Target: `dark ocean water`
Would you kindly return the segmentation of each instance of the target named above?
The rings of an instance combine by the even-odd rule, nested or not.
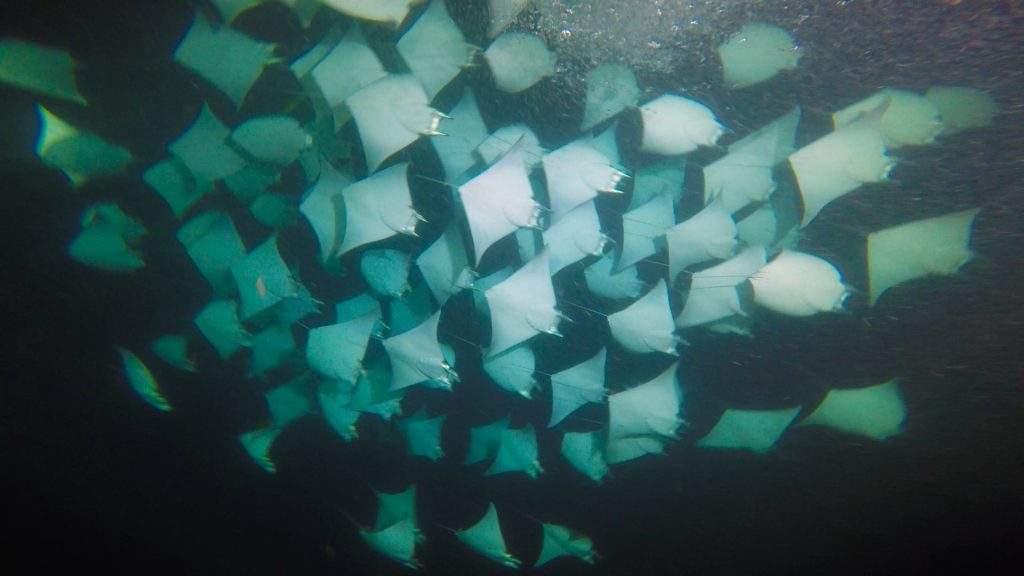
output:
[[[507,570],[475,555],[438,526],[465,527],[479,517],[489,499],[499,503],[510,549],[530,562],[541,544],[533,517],[573,526],[592,537],[602,560],[593,566],[563,559],[539,570],[553,574],[893,574],[965,566],[978,574],[991,561],[1013,562],[1024,530],[1024,188],[1024,15],[1018,2],[781,2],[774,6],[723,2],[723,10],[701,12],[703,32],[676,42],[678,73],[638,72],[651,97],[671,88],[704,102],[741,135],[799,104],[805,109],[798,146],[825,133],[829,113],[886,86],[922,91],[935,84],[969,85],[990,91],[1003,110],[992,127],[947,137],[935,146],[899,150],[893,183],[865,187],[831,206],[807,230],[801,246],[838,264],[851,285],[865,287],[864,233],[910,219],[981,206],[971,245],[977,257],[956,276],[924,281],[894,291],[874,308],[855,295],[846,314],[794,320],[758,312],[755,340],[698,333],[683,351],[681,374],[690,429],[666,454],[617,465],[605,486],[596,486],[558,458],[558,437],[541,438],[545,474],[533,482],[520,475],[487,478],[448,459],[432,465],[407,459],[387,426],[370,422],[357,443],[343,445],[320,418],[309,417],[290,426],[274,448],[279,473],[271,476],[254,466],[235,438],[265,419],[261,384],[244,380],[244,359],[221,364],[204,350],[200,377],[150,364],[177,409],[164,415],[141,403],[124,382],[114,343],[140,349],[154,337],[176,329],[210,297],[204,283],[174,239],[175,222],[159,198],[139,182],[139,175],[190,122],[206,97],[229,120],[275,112],[294,98],[299,87],[284,74],[267,74],[236,118],[220,98],[169,58],[193,14],[192,2],[10,2],[0,22],[0,33],[67,47],[83,64],[79,83],[91,102],[87,111],[56,105],[55,110],[130,149],[137,159],[124,176],[99,180],[77,193],[30,155],[38,127],[33,95],[0,85],[0,165],[6,200],[0,232],[4,254],[2,297],[7,338],[0,382],[6,524],[14,531],[7,563],[41,574],[66,569],[134,570],[152,574],[400,574],[408,570],[368,549],[347,519],[372,520],[373,488],[394,491],[418,483],[420,519],[429,539],[419,553],[426,574],[491,574]],[[816,403],[829,387],[873,384],[899,374],[909,414],[901,435],[880,443],[813,428],[791,431],[766,455],[694,448],[725,405],[767,408]],[[471,70],[461,82],[481,87],[483,111],[493,129],[514,117],[528,121],[551,150],[575,137],[582,108],[581,59],[566,58],[558,76],[515,98],[488,92],[486,70]],[[749,19],[765,19],[792,30],[806,54],[797,71],[739,93],[717,86],[715,60],[698,56]],[[106,198],[116,200],[150,227],[144,271],[115,276],[80,266],[64,255],[83,208]],[[514,410],[520,423],[543,424],[547,414],[492,388],[466,386],[444,404],[455,417],[445,433],[446,453],[462,454],[465,429]],[[300,54],[328,25],[319,18],[306,35],[281,8],[244,16],[237,26],[257,37],[278,40],[286,57]],[[538,360],[541,371],[569,356],[586,357],[606,336],[596,321],[563,328],[580,349],[558,349]],[[360,290],[302,261],[301,276],[316,292],[339,300]],[[447,2],[472,42],[480,43],[481,2]],[[285,255],[315,254],[315,240],[299,226],[281,237]],[[452,314],[441,329],[475,342],[483,329],[467,314]],[[667,366],[622,362],[613,370],[639,380]],[[559,283],[562,295],[586,302],[580,283],[567,276]],[[458,369],[466,383],[485,378],[469,359]],[[240,225],[251,246],[266,230]],[[454,341],[461,358],[472,356],[465,342]]]

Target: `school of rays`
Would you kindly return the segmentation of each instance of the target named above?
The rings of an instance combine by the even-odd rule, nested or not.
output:
[[[866,388],[831,388],[820,404],[767,409],[728,407],[701,437],[685,436],[689,388],[679,375],[691,334],[703,330],[756,339],[758,321],[840,312],[851,293],[835,263],[800,247],[800,232],[835,200],[886,179],[897,162],[889,152],[903,146],[938,146],[951,134],[988,125],[999,111],[986,93],[969,87],[936,87],[922,94],[889,87],[834,112],[832,131],[799,140],[801,109],[794,109],[752,133],[732,135],[709,107],[677,93],[648,94],[627,66],[608,62],[589,71],[578,134],[548,150],[527,123],[489,124],[469,83],[446,111],[431,105],[469,66],[487,67],[492,89],[515,95],[556,74],[557,57],[536,34],[506,31],[529,6],[529,0],[489,0],[488,46],[471,46],[441,0],[280,0],[305,27],[317,16],[335,23],[294,61],[282,62],[272,44],[254,39],[231,25],[239,15],[264,3],[259,0],[213,0],[199,8],[172,56],[239,109],[266,67],[289,67],[316,115],[305,124],[285,111],[227,125],[206,105],[141,178],[178,220],[176,238],[208,285],[209,301],[146,350],[117,347],[129,385],[156,410],[172,411],[174,391],[159,384],[148,366],[157,361],[184,372],[204,372],[197,349],[222,362],[247,356],[245,377],[264,387],[268,424],[239,438],[254,462],[273,474],[275,439],[297,418],[323,418],[343,442],[358,442],[366,419],[384,420],[403,438],[409,456],[428,460],[459,459],[468,474],[519,474],[526,483],[544,473],[544,462],[559,458],[598,484],[619,463],[662,453],[680,441],[705,449],[768,451],[793,427],[825,427],[879,441],[899,433],[907,413],[897,374]],[[61,49],[7,37],[0,40],[0,80],[42,96],[36,156],[79,190],[93,178],[121,174],[132,161],[131,151],[63,120],[47,102],[88,106],[75,84],[75,60]],[[954,274],[971,259],[970,240],[977,207],[875,230],[865,237],[869,286],[859,287],[872,307],[890,290],[922,277]],[[147,225],[111,201],[88,207],[66,254],[83,265],[125,275],[146,266]],[[723,85],[740,90],[797,67],[801,53],[786,29],[753,21],[718,48]],[[403,564],[418,567],[417,548],[446,533],[417,523],[416,485],[400,493],[380,493],[376,520],[358,527],[368,546]],[[446,453],[441,431],[449,424],[446,398],[472,386],[517,399],[508,413],[472,415],[455,423],[469,440],[467,453]],[[518,568],[522,560],[505,545],[498,507],[482,501],[480,521],[452,531],[468,548],[500,564]],[[536,527],[544,539],[528,563],[539,566],[564,555],[593,563],[598,556],[583,526],[561,526],[554,517]],[[281,254],[282,238],[292,233],[316,236],[315,264],[362,290],[339,295],[304,284],[297,264]],[[266,233],[255,241],[240,235],[235,216],[217,205],[216,199],[241,204]],[[655,366],[653,378],[605,379],[612,362]],[[687,154],[718,146],[721,156],[702,167],[687,166]],[[282,189],[281,174],[297,165],[307,182],[304,190]],[[598,326],[604,342],[575,341],[569,325]],[[407,151],[427,139],[440,173]],[[627,142],[616,130],[628,117],[641,125],[639,142]],[[388,59],[367,37],[383,30],[395,35]],[[560,455],[538,451],[541,435],[560,437]],[[572,418],[585,405],[602,405],[600,420]],[[619,145],[627,143],[637,161],[625,166]],[[682,199],[702,194],[697,210],[684,209]]]

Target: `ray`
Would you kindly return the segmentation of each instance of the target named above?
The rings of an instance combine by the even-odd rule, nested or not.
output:
[[[249,212],[256,221],[276,231],[291,227],[298,219],[299,212],[295,197],[285,193],[267,192],[256,197],[248,206]]]
[[[800,406],[776,410],[751,410],[727,409],[709,433],[697,441],[697,446],[708,448],[744,449],[756,452],[766,452],[772,448],[800,411]]]
[[[730,215],[720,202],[712,202],[696,215],[666,231],[665,236],[668,249],[670,273],[669,280],[673,281],[684,270],[692,265],[715,259],[724,259],[730,257],[738,244],[736,226]]]
[[[311,375],[307,372],[266,392],[264,396],[270,417],[272,428],[283,429],[291,423],[313,412],[312,391],[311,387],[312,381]]]
[[[888,149],[894,149],[905,146],[931,144],[942,131],[942,122],[938,107],[923,96],[909,91],[890,88],[885,88],[867,98],[834,113],[832,117],[834,125],[837,130],[855,122],[864,114],[884,106],[878,128]]]
[[[889,288],[911,280],[932,275],[950,275],[955,273],[973,257],[969,246],[974,221],[981,209],[974,208],[928,219],[918,220],[871,233],[867,238],[868,268],[870,304],[874,305]]]
[[[605,378],[606,348],[602,348],[594,356],[576,365],[552,375],[551,382],[552,407],[548,427],[554,427],[573,412],[586,403],[603,403],[606,397]]]
[[[544,244],[544,235],[537,230],[529,228],[518,228],[513,235],[516,242],[516,247],[520,262],[525,262],[530,260],[535,257]],[[555,263],[552,261],[552,275],[554,275],[555,269]],[[552,253],[552,260],[557,256]],[[552,227],[544,232],[551,231]],[[564,230],[566,233],[570,230]]]
[[[274,235],[244,257],[231,266],[231,273],[238,288],[240,301],[240,318],[244,321],[252,319],[258,315],[273,308],[283,301],[298,296],[298,284],[281,257],[277,245],[277,236]]]
[[[300,213],[307,219],[315,234],[320,248],[320,262],[327,262],[336,252],[345,233],[345,205],[342,196],[343,190],[353,183],[353,178],[340,172],[324,159],[321,159],[320,175],[315,185],[309,189],[299,206]]]
[[[474,302],[474,306],[477,313],[483,317],[490,317],[490,311],[485,294],[488,290],[509,278],[515,271],[511,265],[507,265],[487,276],[480,278],[474,280],[472,284]]]
[[[809,254],[792,250],[784,250],[766,266],[751,276],[749,280],[753,287],[755,303],[781,314],[793,316],[808,316],[823,312],[833,312],[841,310],[844,302],[849,295],[838,270],[826,260]]]
[[[289,326],[282,324],[276,323],[263,330],[252,335],[252,348],[253,354],[249,371],[247,375],[250,378],[258,377],[284,364],[298,355],[294,338]]]
[[[535,370],[535,355],[528,343],[521,343],[498,354],[488,356],[483,359],[483,370],[498,386],[507,391],[531,399],[533,390],[537,387],[537,383],[533,375]]]
[[[960,87],[939,86],[930,88],[924,96],[937,107],[942,121],[942,128],[943,134],[949,134],[968,129],[984,127],[991,125],[993,119],[999,112],[999,107],[989,93],[970,87]]]
[[[533,130],[524,124],[512,124],[497,129],[477,146],[476,152],[486,165],[491,165],[508,153],[513,146],[520,145],[523,149],[523,160],[527,173],[532,172],[535,167],[540,164],[546,151],[540,145],[539,140]]]
[[[411,257],[407,252],[390,249],[365,250],[360,257],[360,271],[370,288],[382,296],[394,298],[401,298],[410,288],[408,277],[411,264]]]
[[[281,433],[281,429],[271,428],[265,428],[244,433],[239,436],[239,440],[245,450],[252,460],[267,472],[272,474],[276,472],[276,465],[269,455],[274,442]]]
[[[553,524],[544,523],[542,527],[543,533],[543,539],[541,551],[534,565],[536,567],[543,565],[559,557],[568,556],[577,558],[591,564],[595,561],[596,557],[591,539],[566,527]]]
[[[412,568],[417,568],[421,566],[415,558],[415,545],[426,541],[418,527],[416,517],[416,486],[412,485],[402,493],[377,493],[379,503],[377,516],[372,531],[361,530],[362,537],[376,550]]]
[[[667,439],[656,435],[638,435],[608,440],[605,446],[605,458],[608,464],[617,464],[649,455],[663,455]]]
[[[540,333],[556,334],[560,317],[556,307],[554,290],[551,280],[548,252],[546,248],[536,257],[525,264],[507,279],[484,292],[491,314],[491,340],[488,356],[493,356]]]
[[[138,248],[147,232],[144,226],[137,220],[124,213],[116,203],[106,202],[88,207],[80,218],[82,229],[68,246],[68,255],[79,263],[102,270],[114,272],[130,272],[145,267],[145,262]]]
[[[41,95],[58,98],[85,106],[87,102],[78,89],[75,76],[76,62],[67,51],[16,38],[0,38],[0,82]]]
[[[245,167],[245,161],[227,142],[230,132],[217,118],[205,103],[201,108],[194,122],[184,133],[168,146],[169,151],[185,165],[198,183],[212,182],[230,176]]]
[[[453,184],[459,181],[460,177],[477,162],[474,152],[488,137],[487,128],[478,108],[476,98],[470,89],[466,88],[461,99],[449,113],[450,118],[445,124],[446,137],[432,138],[428,141],[433,145],[441,161],[445,174],[446,182]]]
[[[802,110],[799,106],[795,106],[786,113],[728,146],[730,152],[740,150],[752,144],[757,140],[770,136],[773,140],[771,147],[773,157],[772,165],[777,164],[787,159],[795,150],[795,137],[802,115]]]
[[[174,60],[199,75],[227,96],[239,109],[253,85],[263,72],[264,67],[273,62],[275,45],[258,41],[229,26],[215,26],[208,21],[201,11],[197,11],[192,24],[174,51]]]
[[[422,540],[422,536],[418,529],[413,518],[407,517],[384,527],[373,530],[360,529],[360,535],[367,544],[379,553],[399,562],[410,568],[417,569],[422,566],[415,556],[415,548],[417,543]]]
[[[415,288],[405,293],[401,298],[391,299],[389,304],[391,336],[401,334],[415,327],[424,321],[435,311],[430,295],[429,288],[423,283],[417,283]]]
[[[487,0],[489,20],[488,31],[488,37],[493,38],[502,33],[533,0]]]
[[[723,67],[723,80],[726,86],[734,88],[747,87],[770,79],[781,71],[795,69],[801,54],[799,49],[793,39],[786,30],[770,24],[757,22],[746,24],[717,49]]]
[[[354,18],[376,22],[393,28],[398,29],[407,16],[412,6],[422,3],[426,0],[320,0],[323,4],[341,13]]]
[[[593,431],[591,432],[568,432],[564,434],[561,445],[561,452],[563,456],[570,464],[575,469],[597,483],[602,483],[609,471],[608,465],[604,453],[605,441],[601,432]]]
[[[518,568],[521,562],[508,552],[501,530],[496,510],[491,502],[485,515],[474,525],[464,530],[456,530],[455,535],[459,540],[485,557],[510,568]]]
[[[498,451],[493,462],[486,471],[485,475],[494,475],[513,472],[521,472],[534,479],[543,472],[538,459],[538,452],[536,434],[532,425],[528,425],[523,429],[506,429],[501,432]]]
[[[632,388],[608,396],[609,412],[608,437],[609,442],[636,437],[655,436],[663,439],[675,439],[679,428],[683,422],[679,415],[682,409],[683,394],[676,375],[678,363],[675,362],[655,378]]]
[[[896,163],[888,157],[883,137],[878,128],[878,116],[885,111],[880,109],[867,114],[862,114],[859,120],[827,135],[798,150],[789,157],[789,163],[796,177],[803,204],[803,213],[801,228],[807,226],[827,204],[867,183],[885,181]]]
[[[773,167],[794,151],[795,133],[801,110],[797,108],[742,140],[730,146],[728,154],[704,168],[705,204],[717,200],[722,202],[725,210],[731,214],[740,210],[753,202],[765,202],[776,187],[773,177]]]
[[[231,140],[238,146],[256,160],[279,166],[286,166],[297,160],[300,154],[312,145],[312,136],[301,127],[298,121],[289,116],[278,115],[252,118],[235,128],[231,134]]]
[[[397,50],[413,74],[421,84],[429,99],[433,100],[436,95],[460,73],[463,68],[471,64],[478,49],[467,43],[461,31],[450,16],[443,0],[433,0],[415,23],[397,42]]]
[[[358,438],[356,424],[362,412],[350,407],[353,395],[354,385],[350,382],[326,380],[320,383],[317,392],[317,399],[320,410],[328,424],[346,443]]]
[[[393,370],[390,391],[400,390],[419,383],[428,382],[435,386],[450,390],[453,382],[459,379],[447,362],[437,340],[437,328],[441,311],[438,310],[420,325],[397,336],[392,336],[382,342],[391,362]]]
[[[738,316],[734,315],[712,323],[708,326],[708,330],[717,334],[732,335],[753,339],[754,335],[750,329],[752,322],[750,318],[745,316]]]
[[[409,517],[415,522],[416,516],[416,485],[411,485],[407,490],[397,493],[389,493],[377,492],[379,504],[377,516],[374,525],[377,530]]]
[[[445,455],[441,445],[441,431],[447,415],[440,415],[432,418],[428,417],[425,410],[421,409],[414,415],[404,419],[396,421],[396,425],[404,438],[410,455],[425,458],[431,461],[437,461]]]
[[[308,316],[312,314],[319,314],[324,303],[314,298],[307,288],[297,281],[296,294],[292,297],[284,300],[277,306],[271,310],[277,322],[283,326],[292,326],[300,322]]]
[[[613,271],[614,259],[607,254],[583,270],[587,287],[592,293],[609,299],[635,299],[641,294],[644,287],[644,283],[640,280],[636,266],[630,266],[620,271]]]
[[[589,256],[600,256],[603,252],[608,239],[601,231],[599,216],[593,199],[577,206],[565,214],[543,233],[543,240],[549,252],[550,260],[550,274],[554,275],[564,268]]]
[[[360,377],[352,389],[352,396],[347,407],[364,413],[376,415],[386,421],[391,421],[396,417],[402,415],[402,401],[405,390],[391,391],[392,372],[382,357],[368,362],[365,370],[360,373]]]
[[[457,189],[467,218],[474,247],[475,261],[478,265],[487,249],[497,241],[521,227],[537,227],[540,209],[533,198],[533,192],[524,163],[524,151],[525,141],[522,137],[502,158],[476,177]]]
[[[556,221],[574,208],[597,197],[600,192],[622,194],[616,187],[626,175],[613,167],[607,157],[583,140],[576,140],[543,156],[542,160],[548,188],[552,221]]]
[[[514,94],[525,91],[544,78],[554,75],[557,56],[549,50],[541,38],[528,34],[507,32],[496,38],[482,54],[490,69],[496,86],[501,91]]]
[[[646,294],[626,308],[607,317],[612,337],[626,349],[632,352],[642,354],[654,352],[660,352],[672,355],[679,355],[676,351],[677,338],[669,301],[668,287],[664,279],[659,279],[658,283]]]
[[[408,163],[394,165],[346,187],[342,193],[345,211],[345,225],[344,236],[338,249],[337,256],[343,255],[354,248],[391,237],[397,234],[415,235],[415,228],[421,217],[414,209],[408,182]]]
[[[640,168],[634,173],[634,188],[630,200],[629,210],[633,210],[648,203],[657,195],[669,195],[674,205],[682,200],[684,190],[683,185],[685,180],[686,156],[682,155],[667,158],[658,163]]]
[[[104,225],[108,226],[122,236],[127,243],[135,243],[145,237],[148,233],[144,225],[137,219],[130,216],[123,211],[116,202],[103,202],[91,206],[84,211],[81,221],[82,226]]]
[[[357,126],[362,143],[368,170],[374,173],[385,160],[414,142],[422,136],[434,136],[443,135],[437,130],[443,115],[429,106],[429,101],[422,88],[412,75],[388,75],[358,90],[345,100]]]
[[[335,131],[339,129],[350,119],[351,114],[345,102],[352,95],[361,89],[387,76],[387,72],[374,51],[366,44],[359,26],[350,26],[344,36],[339,39],[340,33],[329,32],[323,41],[292,65],[292,69],[310,97],[319,117],[331,119]]]
[[[131,154],[122,147],[108,142],[93,134],[80,131],[55,115],[41,105],[36,106],[40,119],[40,128],[35,150],[36,156],[45,164],[62,172],[74,188],[79,188],[95,177],[120,174],[132,159]]]
[[[172,407],[162,393],[157,382],[148,368],[135,353],[116,345],[116,349],[121,356],[124,372],[129,384],[135,393],[149,405],[161,411],[170,411]]]
[[[687,328],[709,323],[743,313],[736,287],[766,265],[766,250],[760,246],[751,246],[743,250],[732,258],[722,263],[693,274],[689,293],[682,311],[676,319],[676,325],[680,328]]]
[[[767,248],[773,247],[778,233],[778,223],[775,211],[771,204],[764,204],[736,223],[737,238],[749,246],[759,246]]]
[[[183,371],[195,373],[197,369],[194,357],[190,349],[188,337],[182,334],[169,334],[158,338],[152,341],[149,345],[150,350],[169,365]]]
[[[277,168],[258,163],[250,163],[235,172],[224,177],[223,181],[228,190],[241,202],[248,205],[251,213],[251,205],[262,195],[268,192],[269,188],[280,181],[281,173]],[[234,146],[230,150],[235,151]]]
[[[624,214],[622,218],[623,240],[615,269],[622,270],[632,266],[638,262],[655,254],[660,251],[666,231],[675,225],[673,200],[669,194],[656,194],[646,203]]]
[[[222,212],[212,210],[199,214],[180,227],[176,236],[201,274],[209,283],[216,294],[227,295],[234,289],[234,282],[230,272],[232,266],[244,258],[246,254],[245,247],[230,216]]]
[[[470,444],[463,464],[468,466],[494,458],[499,450],[502,432],[508,428],[510,421],[510,416],[506,417],[491,423],[470,429]]]
[[[198,182],[184,164],[174,157],[162,161],[150,167],[143,175],[143,181],[160,195],[170,207],[176,218],[181,219],[193,205],[214,190],[211,182]]]
[[[664,156],[674,156],[691,152],[702,146],[714,146],[719,138],[724,132],[724,128],[718,123],[710,109],[696,101],[673,94],[665,94],[641,106],[640,110],[643,127],[641,151]]]
[[[195,316],[194,322],[201,333],[214,348],[221,359],[225,360],[242,348],[251,346],[251,337],[241,324],[239,319],[237,301],[230,299],[212,301]]]
[[[380,302],[368,293],[364,292],[356,296],[336,304],[335,307],[335,321],[339,323],[356,319],[371,312],[375,312],[380,318],[381,314],[381,309]],[[383,325],[378,321],[374,326],[373,333],[378,333]]]
[[[809,415],[795,425],[800,426],[823,426],[850,434],[862,436],[878,440],[884,440],[899,433],[907,414],[906,406],[899,388],[899,383],[896,378],[883,383],[869,387],[854,389],[831,389],[821,404]]]
[[[587,88],[583,120],[580,129],[585,131],[617,115],[628,108],[635,106],[639,102],[640,90],[635,75],[631,69],[623,65],[612,63],[607,63],[598,66],[587,73],[585,80]]]
[[[438,306],[442,306],[456,293],[473,285],[474,277],[468,263],[468,257],[460,228],[453,218],[442,235],[417,257],[416,263]]]
[[[621,156],[617,141],[618,123],[617,119],[605,129],[599,133],[593,132],[580,138],[580,141],[593,148],[605,156],[609,162],[615,165],[621,164]]]
[[[318,373],[330,379],[357,382],[368,343],[376,324],[380,318],[379,308],[357,318],[310,330],[307,338],[306,359],[309,366]]]

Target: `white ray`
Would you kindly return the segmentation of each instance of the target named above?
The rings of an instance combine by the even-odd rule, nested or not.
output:
[[[918,220],[871,233],[867,236],[868,269],[871,305],[875,304],[880,296],[888,289],[904,282],[931,275],[950,275],[955,273],[973,257],[969,245],[974,221],[981,209],[974,208],[932,218]]]
[[[832,264],[821,258],[808,254],[791,250],[784,250],[766,266],[751,276],[750,281],[754,291],[754,302],[779,313],[792,316],[808,316],[823,312],[839,311],[849,294],[844,285],[839,272]]]
[[[759,246],[753,246],[745,249],[732,258],[722,263],[693,274],[689,294],[683,309],[676,319],[676,325],[682,329],[712,322],[738,314],[744,314],[736,287],[765,266],[766,260],[765,248]]]
[[[525,166],[524,159],[525,139],[521,139],[499,160],[482,173],[457,189],[468,221],[475,251],[475,263],[479,263],[486,250],[497,241],[521,227],[537,227],[540,208],[533,199],[533,192]]]
[[[586,403],[603,403],[606,397],[605,378],[606,348],[602,348],[597,354],[587,360],[551,376],[552,407],[548,427],[556,426],[570,414]]]
[[[451,18],[443,0],[433,0],[412,27],[398,40],[396,48],[431,100],[467,66],[471,64],[477,48],[467,43],[461,31]]]
[[[394,165],[346,187],[342,193],[345,210],[345,233],[337,252],[340,256],[357,247],[388,238],[397,234],[415,235],[415,228],[421,218],[414,208],[408,182],[408,163]]]
[[[485,296],[490,310],[492,330],[490,347],[488,355],[493,356],[540,333],[557,334],[557,328],[560,318],[557,310],[553,286],[551,282],[549,258],[546,248],[536,257],[525,264],[508,278],[485,292]]]
[[[666,231],[665,236],[668,248],[670,270],[669,279],[674,280],[686,267],[715,259],[724,259],[731,256],[738,243],[736,226],[730,215],[721,203],[713,202],[694,216]]]
[[[677,356],[675,348],[677,343],[673,319],[669,301],[668,288],[664,279],[659,279],[658,283],[646,294],[625,309],[608,316],[608,322],[612,337],[629,351],[636,353],[660,352]]]
[[[546,77],[554,75],[557,57],[554,52],[550,51],[541,38],[529,34],[519,33],[504,33],[493,41],[485,51],[483,55],[489,66],[497,88],[503,92],[516,93],[524,91]]]
[[[358,90],[345,100],[357,126],[362,144],[368,170],[374,173],[385,160],[414,142],[422,136],[437,136],[442,134],[438,130],[443,115],[429,105],[429,99],[416,79],[409,75],[388,75]]]
[[[468,529],[455,531],[456,538],[483,556],[507,567],[516,568],[520,566],[521,562],[509,553],[505,544],[495,507],[492,502],[482,519]]]
[[[437,340],[437,329],[441,311],[438,310],[420,325],[404,333],[384,340],[383,344],[392,365],[392,377],[390,390],[395,391],[423,382],[429,381],[442,388],[450,390],[453,381],[457,381],[457,376],[447,362]]]
[[[665,94],[641,106],[640,109],[643,128],[641,151],[666,156],[672,156],[689,153],[701,146],[714,146],[719,138],[724,132],[724,128],[718,123],[710,109],[696,101],[673,94]]]
[[[204,15],[198,11],[187,33],[175,49],[173,60],[195,72],[228,96],[237,108],[241,106],[252,86],[263,72],[264,67],[272,62],[275,45],[258,41],[229,26],[216,26],[207,21]]]

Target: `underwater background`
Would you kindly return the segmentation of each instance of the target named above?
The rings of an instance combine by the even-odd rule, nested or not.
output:
[[[559,574],[886,574],[963,566],[981,573],[989,562],[1013,563],[1024,527],[1024,138],[1024,9],[1015,1],[571,2],[573,13],[536,7],[514,25],[541,34],[560,57],[557,73],[521,95],[477,94],[491,128],[515,118],[530,124],[549,150],[577,137],[584,96],[583,75],[593,63],[611,60],[633,66],[647,99],[670,89],[703,102],[733,131],[744,135],[799,104],[804,111],[798,147],[828,130],[831,112],[889,86],[922,92],[932,85],[967,85],[990,92],[1001,109],[992,126],[947,137],[934,146],[900,149],[892,183],[868,186],[832,205],[803,236],[800,245],[841,264],[847,284],[864,287],[864,234],[900,221],[981,206],[970,246],[976,257],[956,275],[905,286],[874,308],[853,299],[850,313],[802,319],[771,317],[748,339],[696,333],[683,351],[680,379],[689,396],[684,414],[694,434],[655,455],[616,466],[604,485],[595,484],[557,460],[557,439],[541,439],[545,474],[533,480],[517,476],[484,477],[450,458],[433,464],[404,458],[382,423],[360,432],[368,441],[345,444],[320,420],[310,417],[293,424],[274,447],[277,474],[266,474],[243,452],[236,437],[266,418],[261,391],[235,362],[208,362],[197,377],[163,370],[156,376],[173,391],[175,411],[162,415],[139,401],[126,384],[114,344],[140,349],[206,303],[209,293],[174,237],[176,221],[138,176],[193,119],[202,101],[218,97],[170,58],[196,10],[196,2],[7,2],[0,33],[67,48],[80,61],[79,86],[91,103],[75,120],[132,150],[135,160],[125,175],[97,180],[78,193],[31,155],[38,128],[34,95],[0,85],[0,159],[6,198],[2,230],[5,345],[0,384],[0,419],[4,448],[9,563],[43,573],[66,567],[188,574],[400,574],[409,570],[366,547],[348,518],[372,519],[373,489],[396,491],[416,481],[427,542],[418,553],[426,574],[491,574],[508,570],[470,552],[437,525],[463,527],[474,521],[486,500],[498,502],[509,548],[532,555],[539,546],[534,516],[577,528],[592,538],[600,559],[593,565],[566,560],[536,570]],[[698,449],[691,442],[709,429],[721,405],[772,408],[820,401],[824,385],[874,383],[898,373],[908,412],[902,433],[881,443],[820,429],[793,429],[767,454]],[[113,198],[150,227],[145,268],[128,276],[83,267],[65,255],[84,206]],[[747,21],[767,21],[789,30],[804,51],[798,68],[749,89],[722,88],[714,48]],[[322,13],[306,31],[279,5],[270,4],[241,17],[234,26],[260,39],[273,40],[289,62],[314,44],[330,24]],[[297,116],[312,114],[287,70],[268,70],[233,120],[293,107]],[[483,1],[448,1],[449,10],[472,44],[485,45]],[[471,390],[452,399],[452,413],[528,409],[518,398],[499,400]],[[311,288],[344,299],[360,289],[320,270],[311,257],[301,268]],[[281,235],[285,255],[316,254],[315,241],[305,229]],[[478,341],[480,325],[448,322],[444,329]],[[461,454],[467,442],[463,432],[445,435],[445,452]],[[454,83],[487,84],[486,70],[472,68]],[[620,371],[653,376],[658,368],[639,362]],[[286,174],[282,186],[301,196],[306,184]],[[484,376],[472,366],[458,369],[464,382]],[[243,236],[265,233],[238,223]]]

